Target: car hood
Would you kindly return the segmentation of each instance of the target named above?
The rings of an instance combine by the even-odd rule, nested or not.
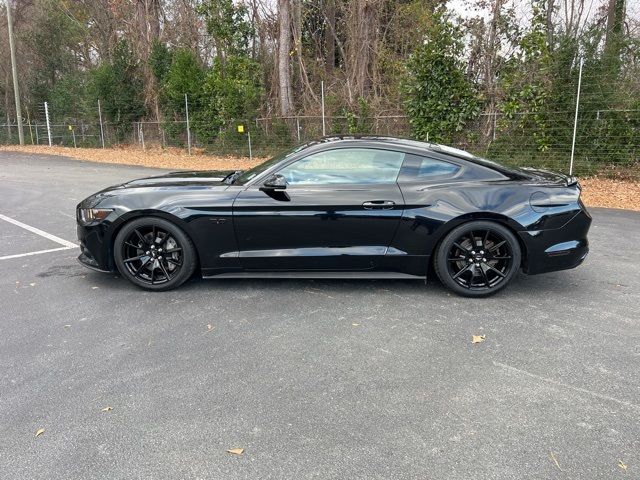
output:
[[[131,197],[136,196],[150,201],[155,196],[166,197],[170,192],[195,191],[205,189],[209,192],[215,190],[224,191],[230,186],[223,180],[235,171],[178,171],[162,175],[137,179],[108,187],[88,197],[78,204],[78,208],[93,208],[99,205],[108,207],[119,204],[119,201],[114,201],[115,198]]]
[[[158,186],[174,186],[197,185],[204,185],[208,186],[223,185],[223,180],[235,171],[233,170],[226,170],[224,171],[180,171],[172,172],[162,175],[142,178],[126,182],[120,186],[124,188]]]

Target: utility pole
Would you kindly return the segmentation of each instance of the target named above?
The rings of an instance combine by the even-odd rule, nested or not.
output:
[[[20,145],[24,145],[24,137],[21,113],[20,97],[18,83],[18,79],[16,63],[15,48],[13,36],[13,30],[11,8],[11,0],[6,0],[6,5],[8,29],[10,52],[13,80],[13,85],[15,100],[16,115]]]

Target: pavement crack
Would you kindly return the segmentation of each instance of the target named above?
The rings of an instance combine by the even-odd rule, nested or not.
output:
[[[499,362],[493,361],[494,366],[522,375],[524,375],[549,384],[576,392],[588,395],[592,397],[607,401],[612,402],[640,411],[640,405],[639,405],[623,400],[583,388],[564,383],[557,380],[539,375]]]

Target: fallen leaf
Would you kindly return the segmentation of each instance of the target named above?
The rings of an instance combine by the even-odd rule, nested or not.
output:
[[[485,335],[472,335],[472,344],[480,343],[485,341]]]
[[[114,409],[112,408],[114,407],[108,406],[101,409],[102,412],[108,412]]]
[[[37,437],[41,435],[45,432],[45,429],[41,428],[37,430],[35,434],[35,437]]]
[[[360,324],[358,323],[352,323],[352,326],[360,326]]]
[[[207,324],[206,327],[207,327],[207,331],[212,331],[214,329],[213,325],[209,324]]]
[[[244,450],[243,448],[233,448],[228,450],[225,452],[235,455],[239,455],[243,454]]]
[[[554,453],[551,450],[550,455],[550,456],[554,462],[557,468],[561,471],[562,471],[560,467],[559,463]]]
[[[99,289],[99,287],[95,286],[90,287],[93,289]]]
[[[32,287],[36,286],[36,283],[30,283],[29,285]]]
[[[619,460],[618,465],[618,467],[625,471],[626,471],[628,467],[626,466],[628,465],[624,464],[622,460]]]

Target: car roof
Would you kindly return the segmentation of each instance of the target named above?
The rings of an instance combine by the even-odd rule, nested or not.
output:
[[[472,154],[463,150],[458,149],[444,145],[426,142],[410,139],[398,137],[361,135],[337,135],[333,136],[326,136],[320,139],[318,143],[336,143],[344,141],[363,141],[377,143],[381,143],[399,146],[411,147],[450,155],[470,160],[477,158]]]

